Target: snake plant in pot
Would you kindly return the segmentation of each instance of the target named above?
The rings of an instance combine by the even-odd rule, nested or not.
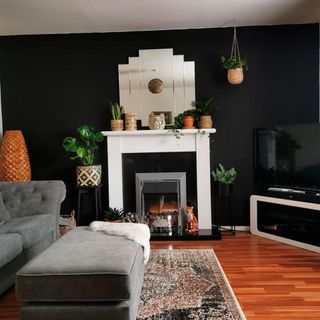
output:
[[[77,186],[98,186],[101,182],[101,165],[94,165],[95,153],[98,148],[98,144],[102,142],[104,137],[100,132],[96,132],[92,126],[87,125],[83,125],[79,127],[78,126],[77,131],[79,135],[79,138],[71,137],[65,137],[63,141],[63,147],[67,153],[71,155],[70,159],[75,160],[77,159],[81,161],[82,165],[76,167],[77,181]]]
[[[122,106],[117,103],[111,103],[111,113],[112,117],[111,124],[111,130],[114,131],[122,131],[124,127],[123,123],[123,119],[124,109]]]

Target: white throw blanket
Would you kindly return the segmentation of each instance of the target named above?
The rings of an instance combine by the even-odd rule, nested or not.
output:
[[[128,239],[135,241],[143,247],[144,251],[144,265],[148,262],[150,254],[150,230],[148,226],[144,224],[136,223],[114,223],[99,221],[93,221],[88,227],[93,231],[100,231],[110,235],[124,236]]]

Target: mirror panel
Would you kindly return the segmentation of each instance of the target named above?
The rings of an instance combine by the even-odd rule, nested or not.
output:
[[[166,112],[172,115],[166,119],[167,124],[172,124],[176,115],[189,108],[191,104],[195,99],[194,62],[184,62],[184,55],[173,55],[173,49],[152,49],[150,50],[139,50],[139,57],[129,57],[129,63],[118,67],[119,73],[120,103],[125,108],[126,112],[136,112],[139,118],[142,122],[142,126],[148,126],[149,114],[152,112]]]

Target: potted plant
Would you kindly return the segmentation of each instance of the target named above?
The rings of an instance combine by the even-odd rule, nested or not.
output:
[[[237,176],[237,172],[236,171],[233,167],[227,170],[226,170],[222,164],[219,164],[219,166],[215,171],[213,170],[211,171],[214,181],[218,183],[218,187],[219,195],[222,196],[229,196],[232,191],[232,186]]]
[[[227,58],[223,56],[221,57],[221,61],[222,63],[224,68],[228,70],[227,76],[229,83],[234,84],[241,84],[244,79],[243,68],[244,66],[247,71],[248,69],[247,61],[248,60],[235,57],[233,57]]]
[[[228,78],[229,83],[234,84],[240,84],[242,83],[244,78],[243,71],[243,67],[245,67],[247,71],[248,70],[247,63],[246,59],[241,59],[238,42],[237,38],[236,27],[234,27],[234,31],[233,40],[231,51],[230,58],[227,58],[223,56],[221,57],[221,61],[224,67],[224,68],[228,70],[227,78]]]
[[[111,130],[114,131],[122,131],[124,127],[123,124],[123,119],[122,119],[124,112],[124,108],[120,105],[117,103],[111,103],[111,112],[112,116],[111,125]]]
[[[191,129],[195,128],[198,124],[199,120],[199,115],[197,110],[195,109],[190,109],[178,114],[175,118],[175,122],[173,128],[174,129]]]
[[[98,186],[101,182],[101,165],[94,165],[95,153],[98,148],[98,143],[102,142],[104,137],[100,132],[96,132],[92,126],[87,125],[83,125],[79,127],[78,126],[77,131],[79,135],[79,139],[72,137],[65,137],[63,141],[63,147],[67,153],[73,154],[70,158],[73,160],[78,159],[82,162],[82,166],[77,166],[76,170],[77,176],[77,186]]]
[[[123,222],[124,218],[124,213],[122,209],[114,208],[109,207],[107,211],[106,209],[104,212],[104,220],[110,222]]]
[[[212,98],[208,100],[203,102],[199,101],[194,101],[192,102],[192,106],[194,106],[198,112],[200,116],[199,123],[199,128],[202,129],[208,128],[212,128],[213,123],[211,114],[212,114],[214,108]]]

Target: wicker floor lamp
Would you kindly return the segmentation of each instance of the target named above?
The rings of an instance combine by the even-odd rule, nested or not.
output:
[[[29,158],[27,149],[23,135],[20,130],[9,130],[5,132],[0,151],[0,181],[31,181],[31,170]]]

